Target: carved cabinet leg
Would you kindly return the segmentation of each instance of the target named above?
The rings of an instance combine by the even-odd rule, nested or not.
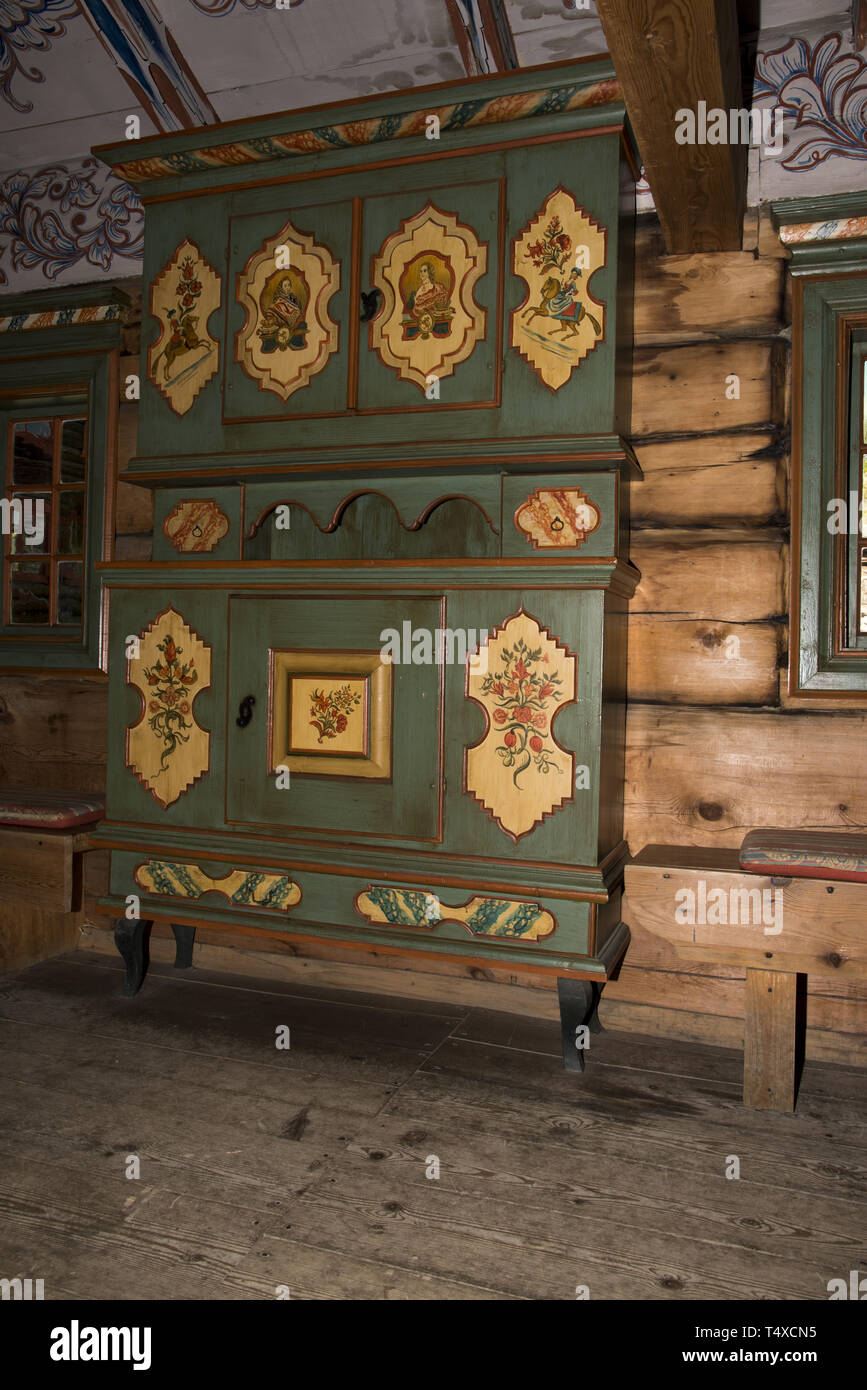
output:
[[[173,968],[180,969],[187,969],[193,965],[192,956],[196,927],[182,924],[177,924],[173,922],[172,927],[176,944],[176,955]]]
[[[586,1026],[590,1032],[598,1033],[603,1030],[597,1012],[602,988],[596,983],[586,980],[557,977],[561,1024],[561,1032],[564,1066],[567,1071],[583,1072],[585,1068],[584,1049],[578,1030]]]
[[[115,920],[114,937],[115,944],[126,965],[126,976],[122,991],[125,996],[134,996],[140,988],[145,972],[145,960],[144,941],[146,922],[141,919],[132,919],[123,918]]]

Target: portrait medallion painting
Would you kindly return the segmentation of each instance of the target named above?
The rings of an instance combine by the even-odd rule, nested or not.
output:
[[[419,213],[403,222],[399,230],[388,237],[372,264],[373,285],[383,294],[383,305],[370,326],[370,344],[385,365],[397,370],[398,378],[413,382],[424,392],[431,374],[439,378],[453,374],[455,366],[469,357],[478,341],[485,336],[486,312],[474,301],[474,286],[487,267],[487,247],[479,243],[472,229],[429,202]]]
[[[160,336],[148,349],[148,379],[163,395],[174,412],[181,416],[189,410],[200,390],[217,371],[219,362],[219,343],[208,331],[209,316],[221,305],[221,283],[219,277],[192,242],[186,239],[152,283],[150,298],[150,311],[160,324]]]
[[[238,277],[238,299],[246,311],[246,324],[236,335],[235,357],[247,374],[259,383],[260,389],[272,391],[285,402],[322,370],[338,347],[339,329],[329,315],[328,304],[340,286],[340,268],[327,249],[288,223],[254,254]]]
[[[571,193],[560,187],[547,198],[543,206],[513,244],[512,271],[527,283],[526,299],[511,315],[511,345],[527,360],[550,390],[556,391],[569,380],[572,372],[605,336],[605,306],[591,295],[589,283],[594,272],[606,263],[606,233],[576,203]]]
[[[326,776],[345,776],[384,780],[391,776],[392,710],[392,667],[381,661],[380,652],[352,652],[320,650],[272,649],[270,653],[268,770],[273,774],[281,764],[292,772]]]

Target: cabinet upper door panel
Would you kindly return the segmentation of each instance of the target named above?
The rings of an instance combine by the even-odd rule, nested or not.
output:
[[[350,324],[348,320],[349,286],[351,275],[352,201],[346,200],[298,206],[288,202],[270,212],[233,217],[230,222],[230,305],[228,313],[223,412],[224,420],[279,420],[287,417],[327,415],[346,411],[347,399]]]
[[[379,302],[359,345],[358,410],[362,411],[441,410],[450,405],[496,407],[499,391],[500,266],[505,187],[501,179],[491,179],[368,197],[364,200],[362,270]]]

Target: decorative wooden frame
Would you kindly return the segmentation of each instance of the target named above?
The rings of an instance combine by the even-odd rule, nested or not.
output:
[[[326,247],[288,221],[279,232],[267,239],[237,276],[237,298],[246,310],[245,324],[235,335],[235,359],[249,377],[257,381],[260,389],[276,393],[284,403],[322,370],[339,347],[339,328],[328,312],[329,303],[340,286],[340,267]],[[277,265],[278,248],[288,248],[289,265]],[[279,298],[286,302],[280,313],[273,306]],[[281,285],[289,282],[289,293],[281,295]]]
[[[468,659],[466,671],[466,697],[475,701],[485,712],[487,723],[480,741],[464,750],[463,786],[514,844],[574,797],[574,756],[558,743],[551,728],[558,712],[577,698],[577,657],[553,638],[548,630],[522,607],[489,635],[485,665]],[[529,786],[521,787],[516,779],[533,767],[537,775]],[[518,691],[514,692],[506,682],[504,673],[510,676]],[[562,703],[548,704],[562,692]],[[544,678],[535,668],[545,664]]]
[[[197,724],[193,708],[197,695],[210,686],[211,648],[171,605],[157,615],[139,637],[139,656],[127,658],[126,683],[137,689],[143,705],[138,720],[126,729],[125,764],[164,810],[208,772],[210,764],[210,733]],[[164,776],[158,790],[154,783]]]
[[[269,654],[267,767],[272,776],[281,765],[291,772],[322,776],[386,780],[391,777],[392,759],[393,678],[390,664],[382,662],[380,652],[325,651],[271,648]],[[327,683],[364,680],[365,690],[363,714],[365,733],[362,753],[326,746],[321,752],[294,752],[291,743],[291,682],[293,677],[311,677],[321,678]]]
[[[847,598],[852,534],[833,534],[829,524],[836,498],[844,500],[849,521],[852,416],[849,373],[855,342],[867,332],[867,237],[851,235],[855,214],[865,208],[864,194],[846,194],[822,199],[790,200],[772,205],[775,222],[791,248],[793,328],[790,650],[787,693],[795,699],[830,699],[863,704],[867,698],[867,634],[851,634]],[[814,234],[803,240],[794,239],[808,222],[815,223]]]
[[[499,940],[538,941],[551,936],[557,928],[556,917],[537,902],[503,898],[473,896],[460,905],[446,905],[435,894],[417,889],[408,889],[391,885],[372,884],[355,896],[354,905],[359,915],[371,925],[385,924],[431,930],[442,923],[451,922],[464,926],[471,936],[495,937]],[[526,930],[513,930],[517,926]]]
[[[602,520],[601,508],[577,487],[559,489],[542,487],[534,490],[514,512],[514,523],[534,549],[579,548],[600,525]],[[583,527],[577,519],[582,511],[596,514],[590,525]]]
[[[180,554],[211,552],[225,537],[230,529],[230,519],[213,498],[180,499],[163,520],[163,533]]]
[[[160,326],[159,338],[147,348],[147,378],[162,394],[175,414],[182,416],[190,409],[200,391],[219,369],[220,342],[210,334],[208,325],[211,316],[221,305],[221,279],[192,240],[185,239],[152,283],[148,309]],[[184,365],[169,379],[168,372],[176,357],[183,357],[190,351],[198,353],[194,363]],[[157,370],[162,360],[162,380]]]
[[[575,197],[560,184],[546,199],[541,209],[512,241],[511,272],[525,281],[528,290],[522,303],[512,311],[510,322],[510,343],[554,393],[568,381],[583,359],[605,340],[607,312],[605,304],[590,293],[590,283],[595,272],[607,262],[607,232],[575,201]],[[558,318],[565,327],[544,335],[530,326],[537,318]],[[560,313],[551,313],[548,306],[554,302],[553,288],[556,284],[560,296],[571,294],[571,303]],[[584,270],[568,259],[577,247],[587,247],[591,264]],[[571,281],[576,272],[580,275],[583,293],[579,296]],[[572,331],[567,341],[554,343],[552,334],[564,334],[569,327]],[[552,272],[564,273],[570,267],[561,283]],[[561,230],[551,234],[556,222]],[[577,317],[569,311],[578,306]],[[549,285],[553,293],[544,294]],[[572,347],[573,337],[580,341]],[[539,296],[534,306],[534,294]]]
[[[395,369],[398,379],[412,382],[425,392],[430,375],[440,379],[452,375],[456,366],[469,357],[478,341],[485,337],[487,311],[474,301],[474,287],[487,268],[488,244],[479,242],[473,229],[429,201],[417,214],[403,220],[398,230],[386,238],[371,264],[372,283],[383,295],[383,307],[369,326],[369,343],[385,366]],[[416,296],[422,289],[421,274],[427,264],[433,265],[434,273],[427,273],[427,283],[448,292],[447,304],[440,312],[450,317],[449,333],[437,335],[437,312],[410,311],[403,291],[412,283]],[[407,339],[412,314],[417,322],[411,326],[417,335]]]

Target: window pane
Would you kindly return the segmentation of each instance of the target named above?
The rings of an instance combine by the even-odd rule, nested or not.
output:
[[[84,490],[70,490],[59,493],[59,518],[57,551],[62,554],[81,554],[83,549],[84,517]]]
[[[17,422],[14,427],[13,450],[13,484],[32,486],[51,486],[53,446],[51,421]]]
[[[82,614],[82,563],[65,561],[58,564],[58,626],[80,625]]]
[[[49,560],[36,562],[15,562],[10,564],[10,623],[24,625],[48,625],[50,616],[50,595]]]
[[[85,418],[63,420],[62,428],[60,472],[60,481],[66,483],[83,481],[85,476]]]
[[[16,501],[21,504],[20,520],[16,514],[17,508],[11,513],[11,524],[18,529],[18,534],[12,534],[10,538],[10,550],[12,554],[25,556],[32,554],[51,553],[51,494],[28,494],[16,494],[12,499],[13,507]]]

